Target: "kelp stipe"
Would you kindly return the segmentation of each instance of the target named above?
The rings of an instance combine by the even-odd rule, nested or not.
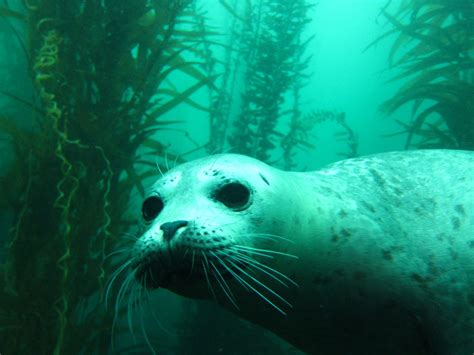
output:
[[[33,110],[34,130],[27,130],[17,124],[17,117],[1,117],[0,129],[11,137],[14,160],[0,180],[1,195],[7,197],[6,208],[14,212],[14,223],[9,236],[7,260],[0,270],[0,337],[1,351],[7,353],[52,354],[107,353],[110,345],[110,333],[114,312],[106,312],[102,303],[106,281],[116,265],[116,259],[104,257],[127,242],[122,236],[130,227],[128,206],[131,195],[144,190],[141,181],[155,169],[154,160],[146,157],[152,154],[164,155],[164,147],[159,140],[159,132],[175,122],[163,119],[163,115],[189,98],[197,90],[212,83],[213,77],[207,76],[198,63],[186,60],[187,48],[199,48],[206,39],[206,33],[198,33],[189,26],[197,19],[189,1],[111,1],[95,2],[79,0],[63,1],[24,1],[22,9],[0,8],[0,17],[15,24],[12,29],[22,26],[27,34],[26,40],[16,31],[28,58],[28,70],[35,88],[35,99],[7,94],[18,105],[24,105]],[[190,86],[180,91],[166,83],[172,74],[182,72],[190,78]]]

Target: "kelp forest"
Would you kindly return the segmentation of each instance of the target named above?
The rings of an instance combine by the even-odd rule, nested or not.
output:
[[[472,150],[474,146],[474,61],[473,49],[474,33],[474,1],[443,1],[411,0],[402,2],[396,12],[390,13],[384,8],[380,11],[393,28],[375,41],[386,40],[386,37],[395,37],[388,59],[389,65],[399,72],[390,80],[404,83],[396,94],[384,103],[380,110],[390,115],[403,105],[411,105],[411,116],[398,122],[406,139],[405,148],[447,148]]]
[[[288,353],[292,347],[269,337],[264,330],[212,310],[204,303],[186,303],[177,312],[180,320],[173,326],[180,330],[173,341],[140,323],[138,311],[130,320],[131,303],[114,304],[119,289],[107,286],[120,261],[115,252],[130,248],[140,228],[139,213],[135,210],[151,181],[172,165],[200,156],[228,151],[249,155],[286,170],[305,169],[300,160],[318,153],[318,128],[328,122],[334,126],[331,139],[341,142],[340,159],[359,156],[359,137],[348,116],[343,110],[319,106],[316,92],[313,106],[304,105],[303,91],[311,80],[313,58],[312,45],[319,35],[311,30],[312,14],[319,12],[317,3],[307,0],[223,0],[211,2],[228,18],[224,27],[212,23],[206,1],[188,0],[65,0],[3,0],[0,7],[0,143],[2,148],[0,170],[0,214],[8,217],[8,228],[0,231],[0,354],[116,354],[151,353],[201,354]],[[387,132],[386,137],[403,136],[404,149],[435,148],[474,149],[474,1],[411,0],[388,3],[380,9],[379,21],[386,22],[386,31],[379,38],[367,38],[368,50],[382,43],[390,43],[387,68],[392,83],[400,83],[399,90],[380,106],[381,115],[397,121],[400,132]],[[193,117],[180,114],[183,107],[205,118],[196,124]],[[171,147],[165,138],[174,131],[181,139]],[[194,129],[205,133],[205,141],[197,140]],[[400,116],[400,107],[410,107],[410,114]]]

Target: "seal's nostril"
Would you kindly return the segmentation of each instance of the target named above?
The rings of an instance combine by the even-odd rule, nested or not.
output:
[[[169,222],[165,223],[160,226],[160,229],[164,232],[163,236],[165,240],[170,240],[175,234],[178,229],[187,225],[189,221],[180,220],[179,221]]]

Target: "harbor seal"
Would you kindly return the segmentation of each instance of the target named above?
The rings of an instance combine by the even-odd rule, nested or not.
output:
[[[128,265],[137,284],[148,289],[165,288],[186,297],[212,299],[241,317],[268,329],[303,351],[313,354],[470,354],[474,351],[474,153],[466,151],[425,150],[386,153],[340,161],[321,170],[310,172],[288,172],[279,170],[249,157],[232,154],[210,156],[178,166],[160,177],[149,191],[142,205],[144,231],[134,244]]]

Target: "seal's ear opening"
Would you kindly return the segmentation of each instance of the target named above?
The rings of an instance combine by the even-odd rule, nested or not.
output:
[[[157,196],[151,196],[146,199],[143,203],[142,208],[142,215],[145,221],[149,222],[156,218],[160,212],[161,212],[164,206],[164,204],[161,198]]]
[[[242,210],[248,207],[249,205],[248,203],[250,199],[250,191],[248,187],[241,183],[237,182],[230,182],[220,187],[216,192],[214,196],[215,200],[219,201],[229,208],[236,210]]]

